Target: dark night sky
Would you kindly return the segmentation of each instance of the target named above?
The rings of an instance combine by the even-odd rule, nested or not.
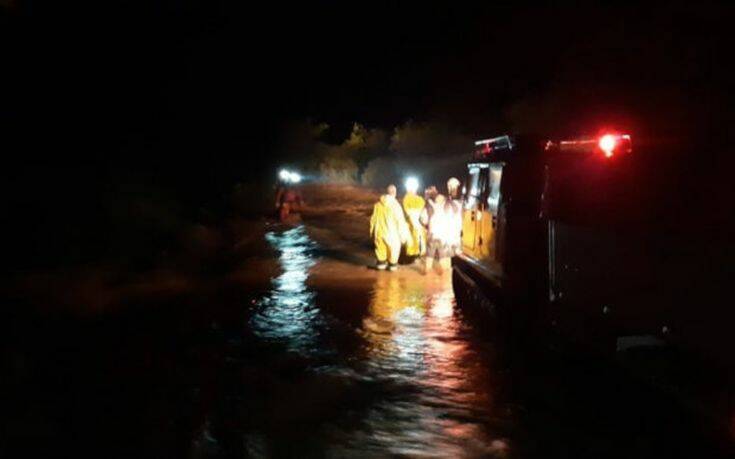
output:
[[[249,2],[219,0],[100,1],[96,2],[17,0],[0,5],[0,39],[4,44],[0,121],[6,176],[3,192],[22,208],[40,204],[57,208],[54,197],[66,203],[89,203],[79,214],[94,214],[94,197],[129,177],[162,185],[192,198],[258,175],[278,160],[270,154],[285,123],[308,117],[344,129],[355,121],[387,130],[408,119],[439,120],[473,137],[511,129],[594,127],[597,122],[617,122],[633,131],[715,136],[729,134],[733,53],[728,47],[733,14],[729,8],[707,5],[524,8],[512,2],[473,5],[451,2],[439,7],[417,2],[272,2],[256,5]]]
[[[69,157],[102,157],[142,153],[155,155],[214,147],[235,155],[250,148],[266,149],[284,120],[309,116],[336,124],[354,121],[389,128],[409,118],[448,119],[472,135],[507,126],[506,109],[521,101],[543,101],[551,97],[567,98],[571,107],[602,112],[601,103],[646,117],[651,110],[645,99],[669,98],[672,104],[726,96],[725,86],[732,76],[726,46],[728,11],[712,7],[524,8],[499,5],[477,8],[456,3],[440,8],[415,3],[375,2],[311,2],[301,5],[244,6],[242,2],[169,0],[154,2],[93,2],[101,3],[18,1],[12,15],[5,14],[4,43],[11,43],[10,72],[4,72],[4,86],[10,98],[2,113],[6,126],[20,126],[24,137],[69,149]]]

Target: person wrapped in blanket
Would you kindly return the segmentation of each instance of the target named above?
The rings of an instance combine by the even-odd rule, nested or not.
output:
[[[454,207],[454,227],[453,227],[451,248],[454,256],[461,253],[461,236],[463,223],[462,218],[462,198],[460,192],[460,187],[461,183],[456,177],[451,177],[447,183],[447,191],[448,189],[447,201],[451,203]]]
[[[439,267],[442,272],[449,272],[451,259],[458,242],[458,236],[456,232],[456,219],[461,210],[456,203],[451,200],[447,200],[445,196],[438,193],[433,200],[429,200],[421,215],[421,223],[427,227],[427,250],[425,260],[425,273],[431,272],[434,266],[435,259],[439,259]]]

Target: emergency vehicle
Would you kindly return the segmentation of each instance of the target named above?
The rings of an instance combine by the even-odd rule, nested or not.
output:
[[[680,210],[677,196],[685,196],[688,190],[679,190],[670,195],[663,192],[666,163],[638,151],[633,138],[625,133],[605,132],[594,136],[558,138],[508,135],[476,141],[464,188],[462,252],[453,258],[453,285],[458,302],[485,307],[502,327],[533,340],[550,331],[590,350],[612,351],[636,340],[676,341],[696,349],[716,353],[732,362],[731,333],[724,329],[720,319],[730,308],[704,299],[694,284],[707,260],[695,263],[681,252],[690,249],[697,218]],[[672,234],[686,234],[689,241],[680,242]],[[659,203],[669,201],[668,210]]]

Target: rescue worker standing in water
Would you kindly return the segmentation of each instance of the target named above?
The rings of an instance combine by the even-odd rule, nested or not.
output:
[[[450,240],[449,242],[451,255],[456,255],[461,253],[461,234],[463,222],[462,221],[462,203],[459,192],[460,182],[457,178],[451,177],[447,183],[447,188],[448,192],[447,199],[448,203],[452,206],[452,228],[450,232]]]
[[[452,201],[456,201],[460,198],[459,193],[459,187],[461,183],[457,178],[451,177],[447,182],[447,189],[448,193],[447,196],[448,200]]]
[[[286,222],[291,215],[300,211],[303,203],[303,200],[298,190],[288,184],[284,184],[277,189],[275,205],[278,213],[279,219],[282,222]]]
[[[438,194],[433,201],[429,201],[426,207],[421,214],[421,222],[428,226],[428,244],[427,253],[425,259],[425,268],[424,273],[428,273],[432,271],[434,264],[434,259],[438,257],[440,266],[442,272],[449,272],[451,267],[450,258],[453,255],[452,250],[455,207],[446,199],[444,195]]]
[[[387,268],[392,271],[397,270],[400,253],[402,244],[409,240],[409,230],[401,207],[396,198],[397,190],[395,185],[388,185],[386,194],[381,196],[378,202],[374,206],[370,222],[370,235],[373,239],[375,246],[375,252],[377,260],[376,268],[382,270]]]
[[[405,182],[406,194],[402,200],[403,208],[405,212],[410,232],[410,237],[406,245],[406,255],[410,257],[418,257],[424,255],[426,248],[426,238],[424,226],[420,222],[420,215],[426,204],[424,199],[416,194],[419,184],[415,178],[410,178]]]

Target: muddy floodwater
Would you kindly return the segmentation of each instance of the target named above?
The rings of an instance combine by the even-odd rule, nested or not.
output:
[[[486,346],[474,339],[470,328],[455,308],[450,276],[437,274],[422,277],[413,266],[403,268],[404,273],[379,272],[367,291],[355,290],[353,300],[346,304],[320,303],[317,295],[306,283],[309,271],[316,262],[319,251],[302,226],[281,232],[267,233],[266,238],[278,251],[283,274],[273,279],[272,290],[257,302],[249,324],[251,331],[264,344],[280,350],[288,364],[299,368],[298,379],[288,382],[267,410],[254,416],[276,417],[265,422],[294,421],[293,430],[311,430],[306,443],[284,444],[273,433],[256,428],[247,438],[265,452],[277,447],[296,453],[311,444],[314,451],[335,457],[350,455],[425,455],[443,457],[470,455],[504,454],[509,447],[502,426],[509,416],[507,407],[495,404],[493,393],[494,376]],[[293,402],[284,404],[282,396]]]
[[[220,371],[232,378],[213,409],[205,415],[204,427],[194,445],[202,456],[293,457],[675,457],[681,452],[719,456],[718,445],[705,440],[699,426],[667,399],[594,362],[552,358],[531,369],[510,367],[480,324],[481,316],[457,307],[448,273],[421,274],[417,265],[405,265],[397,273],[368,271],[364,265],[334,262],[303,226],[270,231],[264,236],[275,251],[281,270],[265,293],[253,300],[247,320],[223,333],[222,340],[228,343]]]
[[[421,274],[417,265],[406,264],[396,273],[369,270],[370,251],[345,225],[365,217],[363,210],[348,210],[343,228],[312,215],[305,223],[286,226],[263,223],[263,260],[246,259],[234,270],[242,274],[209,276],[231,281],[123,308],[113,314],[82,318],[56,317],[37,319],[10,313],[5,322],[5,416],[0,451],[3,457],[159,457],[204,458],[297,457],[577,458],[726,457],[731,450],[710,435],[706,425],[657,391],[605,363],[555,355],[534,363],[513,361],[483,325],[482,316],[457,306],[448,273]],[[237,280],[259,275],[263,280],[244,287]]]

